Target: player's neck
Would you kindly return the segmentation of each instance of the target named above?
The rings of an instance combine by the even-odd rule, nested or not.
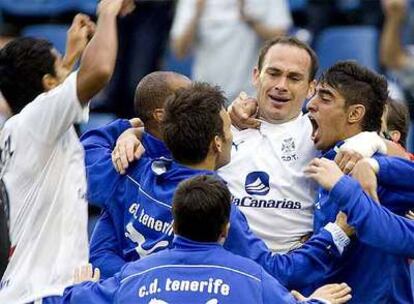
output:
[[[216,160],[210,157],[206,157],[204,160],[198,163],[194,164],[183,164],[186,166],[193,169],[200,170],[208,170],[212,171],[215,170],[216,166]]]
[[[149,133],[150,134],[156,138],[162,141],[163,141],[162,135],[159,127],[149,126],[145,126],[144,128],[145,132]]]
[[[355,136],[363,132],[362,128],[359,125],[355,124],[353,125],[349,125],[345,128],[344,129],[340,137],[340,140],[345,140]]]

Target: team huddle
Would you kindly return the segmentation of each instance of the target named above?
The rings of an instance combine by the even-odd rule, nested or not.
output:
[[[386,78],[352,61],[338,62],[322,73],[317,81],[318,57],[308,45],[292,37],[279,37],[267,41],[262,48],[253,72],[253,82],[257,95],[253,97],[242,93],[226,108],[228,101],[219,87],[204,82],[195,82],[175,72],[154,72],[144,77],[136,87],[134,104],[137,118],[116,120],[105,126],[88,131],[79,140],[74,125],[88,120],[89,102],[110,80],[114,70],[118,44],[116,18],[132,10],[121,0],[101,0],[96,27],[86,16],[76,15],[69,33],[67,52],[63,57],[45,39],[17,38],[0,50],[0,89],[15,115],[6,122],[0,136],[2,194],[1,201],[7,211],[10,247],[7,267],[0,282],[0,303],[384,303],[413,303],[408,260],[414,257],[414,221],[405,215],[414,207],[414,165],[399,146],[381,137],[385,109],[391,106]],[[87,235],[88,203],[103,210],[89,241]],[[78,59],[81,63],[76,71],[71,70]],[[307,99],[306,114],[301,110]]]

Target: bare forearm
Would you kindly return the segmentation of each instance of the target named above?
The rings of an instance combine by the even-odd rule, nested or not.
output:
[[[184,32],[178,37],[174,38],[172,42],[172,48],[175,54],[178,58],[182,58],[186,56],[188,52],[194,43],[198,26],[199,20],[199,19],[196,15],[191,21]]]
[[[380,44],[380,57],[382,64],[388,68],[401,68],[405,63],[406,58],[406,54],[403,48],[400,36],[401,22],[390,18],[385,21]]]
[[[85,50],[81,62],[78,77],[78,88],[82,86],[82,90],[78,90],[78,95],[80,102],[84,104],[104,87],[110,79],[114,70],[118,46],[117,27],[116,22],[117,14],[110,11],[101,11],[98,20],[95,34]]]

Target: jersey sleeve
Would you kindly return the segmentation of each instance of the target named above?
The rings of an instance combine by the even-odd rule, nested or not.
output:
[[[177,6],[173,23],[171,31],[171,35],[172,39],[175,39],[183,34],[188,26],[195,13],[195,9],[196,1],[192,0],[179,0],[177,4]]]
[[[118,240],[113,222],[108,212],[104,211],[95,226],[95,228],[91,237],[90,246],[90,261],[93,265],[95,267],[99,268],[101,272],[101,278],[104,279],[108,278],[119,272],[126,262],[122,256],[122,250]]]
[[[374,156],[373,158],[377,160],[379,165],[378,179],[378,183],[386,187],[397,187],[404,190],[414,192],[414,162],[412,161],[397,157],[383,156]]]
[[[280,284],[276,279],[272,277],[264,271],[262,271],[262,285],[263,299],[263,303],[287,303],[285,304],[298,303],[289,292],[289,291]]]
[[[387,208],[392,212],[402,215],[414,208],[414,183],[412,177],[414,173],[414,163],[405,159],[396,157],[380,156],[373,157],[378,161],[379,166],[378,179],[378,194],[380,198],[381,204]]]
[[[58,140],[62,134],[68,130],[73,124],[88,121],[89,110],[88,106],[82,107],[77,95],[77,72],[72,72],[64,81],[64,82],[55,88],[38,96],[20,112],[21,118],[23,122],[21,125],[30,135],[34,139],[46,144],[52,144]]]
[[[263,303],[275,303],[294,304],[298,303],[303,304],[327,304],[327,302],[322,302],[318,300],[314,299],[309,299],[305,301],[297,301],[287,289],[283,286],[274,278],[264,271],[263,270],[262,277]]]
[[[85,303],[104,304],[115,303],[116,298],[116,294],[119,288],[120,284],[120,275],[119,273],[114,276],[108,279],[97,282],[85,282],[66,288],[63,295],[61,304],[65,304]]]
[[[266,16],[263,21],[264,21],[266,25],[276,28],[281,29],[288,30],[293,24],[293,23],[287,0],[268,0],[269,4],[268,3],[268,8]]]
[[[394,214],[374,201],[365,193],[357,181],[348,176],[343,176],[330,192],[330,199],[333,203],[337,203],[342,210],[348,215],[348,223],[356,229],[358,238],[361,242],[392,254],[399,254],[414,258],[414,221],[402,217]]]
[[[277,279],[281,284],[289,289],[299,289],[320,281],[334,266],[340,255],[336,248],[330,233],[324,229],[314,236],[301,247],[286,254],[273,254],[267,247],[264,242],[253,234],[249,227],[245,217],[236,206],[232,205],[229,234],[224,245],[226,249],[236,254],[252,259],[262,266],[267,272]]]
[[[85,150],[85,162],[87,178],[88,194],[87,194],[89,203],[96,205],[100,207],[104,207],[111,195],[116,185],[122,177],[114,168],[112,162],[111,154],[117,139],[125,130],[131,127],[129,121],[125,120],[116,120],[106,126],[86,132],[82,137],[81,140]]]

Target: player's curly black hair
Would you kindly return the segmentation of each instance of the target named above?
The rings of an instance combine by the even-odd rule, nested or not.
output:
[[[0,50],[0,90],[12,110],[13,114],[17,114],[29,103],[35,99],[39,94],[44,93],[44,88],[42,82],[43,75],[49,74],[56,77],[55,65],[56,57],[52,52],[53,45],[45,40],[25,37],[13,40]]]

